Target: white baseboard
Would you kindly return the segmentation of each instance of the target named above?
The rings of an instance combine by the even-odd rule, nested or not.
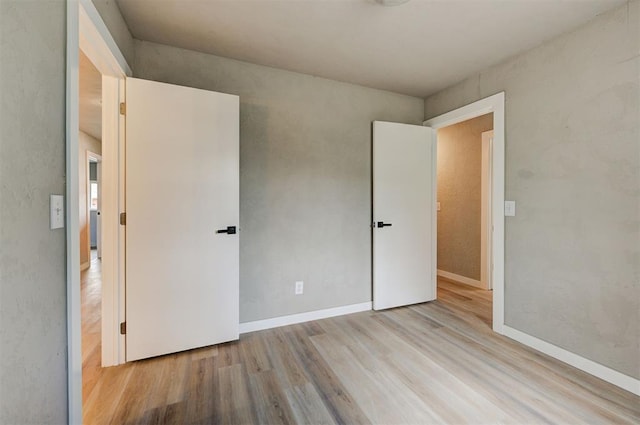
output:
[[[640,396],[640,380],[631,377],[559,347],[508,326],[504,324],[503,334],[508,337],[550,356],[588,373],[630,392]]]
[[[372,302],[361,303],[349,305],[308,312],[249,322],[240,323],[239,328],[240,334],[279,327],[294,324],[300,323],[348,314],[371,310],[372,308]]]
[[[90,266],[90,261],[88,261],[86,262],[81,264],[81,271],[87,270]]]
[[[438,269],[437,271],[437,275],[450,280],[471,286],[483,289],[486,289],[484,285],[480,281],[470,278],[453,273]]]

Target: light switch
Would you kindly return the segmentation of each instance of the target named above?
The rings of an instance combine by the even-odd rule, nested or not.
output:
[[[515,216],[516,214],[516,202],[514,201],[505,201],[504,210],[504,215],[507,216]]]
[[[440,211],[441,210],[441,206],[440,202],[437,202],[437,211]]]
[[[60,195],[50,195],[50,226],[51,230],[65,227],[64,226],[64,196]]]

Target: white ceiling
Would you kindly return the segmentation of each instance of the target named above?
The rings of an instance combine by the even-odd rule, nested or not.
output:
[[[384,7],[372,0],[118,0],[121,11],[135,38],[213,54],[225,57],[421,97],[426,97],[504,59],[531,48],[587,22],[598,14],[626,2],[622,0],[414,0],[400,6]]]
[[[102,116],[101,118],[102,110],[102,76],[92,63],[81,50],[79,56],[79,124],[80,130],[100,141],[102,137]]]

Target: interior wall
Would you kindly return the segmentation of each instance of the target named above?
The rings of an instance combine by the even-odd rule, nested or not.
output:
[[[79,215],[80,237],[80,264],[83,269],[88,267],[91,259],[90,256],[90,222],[88,212],[88,189],[87,180],[89,177],[89,173],[87,161],[87,152],[92,152],[101,156],[101,142],[86,133],[79,131]]]
[[[135,52],[134,44],[134,40],[128,27],[121,13],[116,0],[91,0],[101,17],[129,66],[133,68]]]
[[[517,201],[517,215],[505,219],[505,320],[507,325],[633,377],[640,378],[640,192],[638,186],[640,175],[640,2],[636,0],[604,14],[582,27],[468,79],[425,100],[425,118],[431,118],[501,91],[506,92],[506,199]]]
[[[491,113],[453,125],[439,129],[437,135],[437,194],[441,209],[437,214],[437,268],[461,276],[477,280],[481,279],[481,182],[482,160],[482,132],[493,130],[493,114]]]
[[[67,414],[65,229],[49,230],[49,194],[65,194],[65,90],[66,2],[59,0],[42,2],[1,0],[0,5],[0,424],[62,424],[67,422]]]
[[[240,95],[240,320],[244,322],[371,301],[371,124],[374,119],[419,124],[423,117],[423,100],[415,98],[161,45],[136,41],[135,77]],[[304,280],[304,295],[294,296],[294,284]]]

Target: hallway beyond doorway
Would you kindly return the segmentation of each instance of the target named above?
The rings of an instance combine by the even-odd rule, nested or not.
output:
[[[81,273],[81,303],[82,307],[81,318],[82,340],[83,400],[87,400],[91,392],[102,372],[101,361],[101,302],[102,288],[101,261],[98,257],[96,249],[92,249],[90,256],[90,267]]]

